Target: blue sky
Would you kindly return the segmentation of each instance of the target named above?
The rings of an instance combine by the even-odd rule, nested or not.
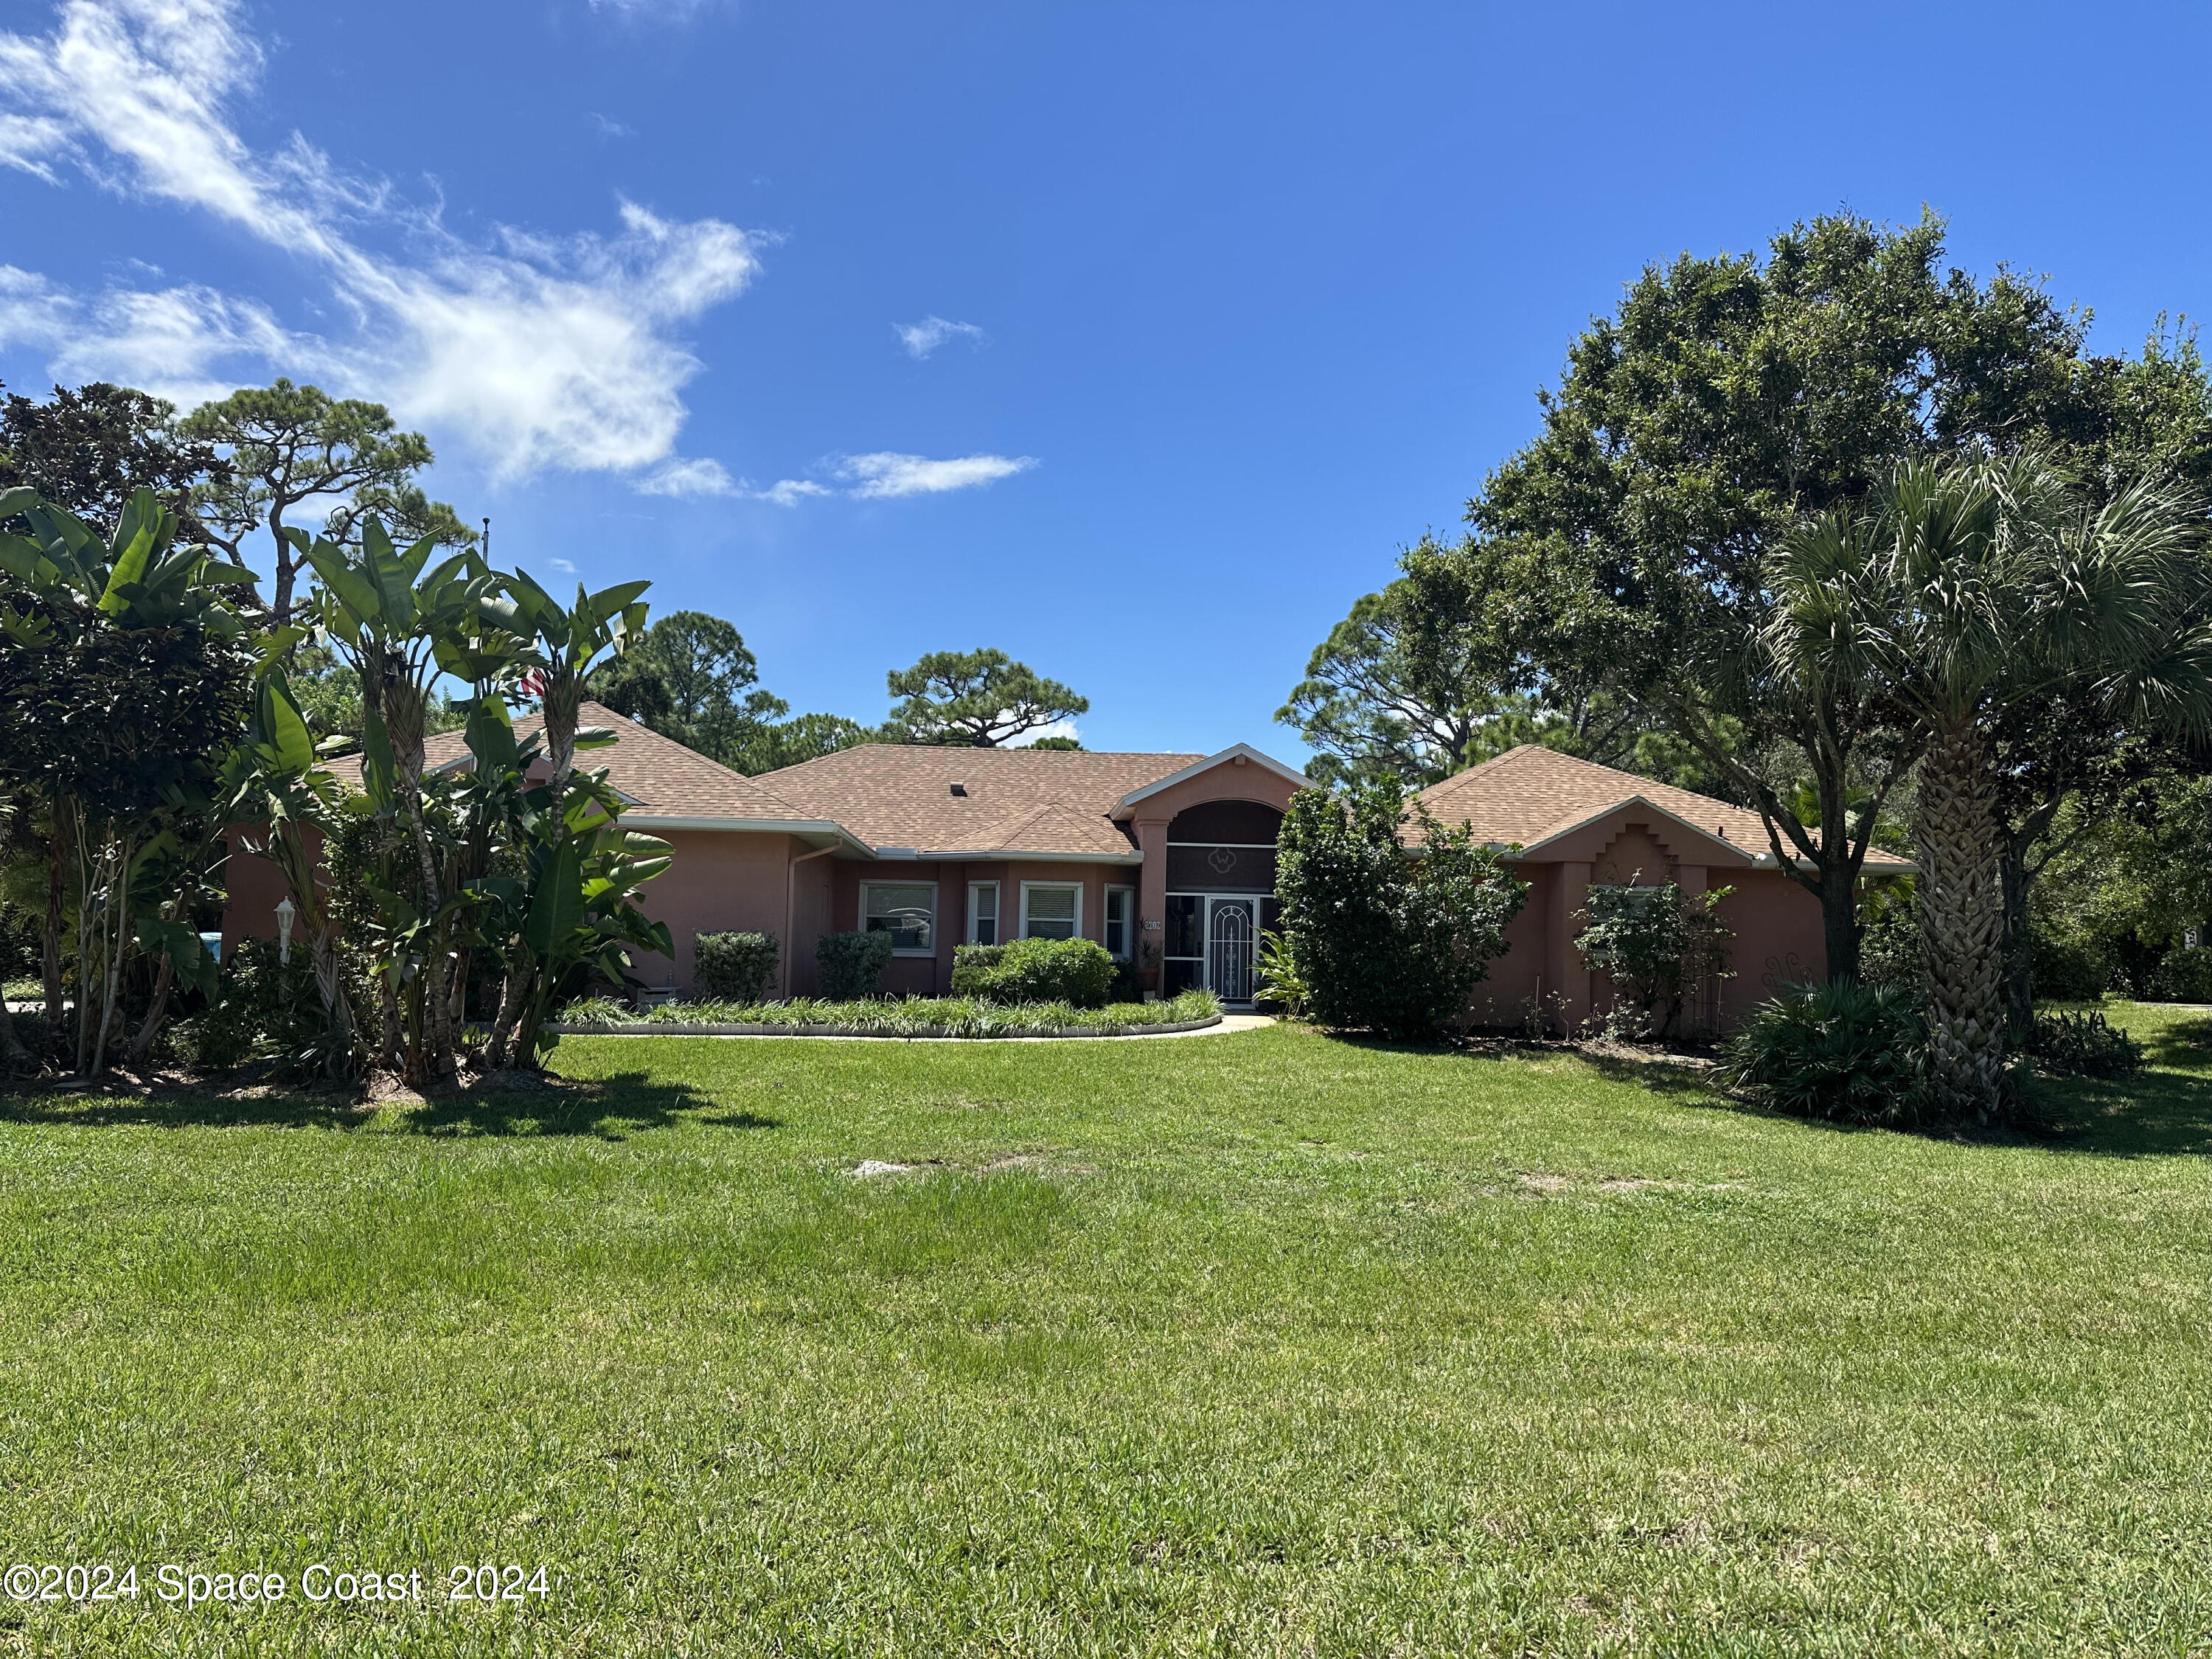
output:
[[[552,580],[653,577],[653,602],[730,616],[793,707],[881,718],[884,672],[929,650],[995,644],[1090,696],[1089,747],[1302,750],[1270,717],[1320,636],[1425,527],[1449,528],[1488,468],[1528,437],[1570,337],[1648,261],[1755,246],[1790,220],[1843,206],[1887,221],[1943,211],[1959,264],[2045,273],[2057,298],[2094,307],[2100,347],[2132,350],[2159,313],[2205,311],[2208,152],[2196,81],[2212,25],[2198,9],[2005,7],[896,3],[727,0],[222,3],[221,0],[9,0],[0,24],[0,376],[17,391],[100,376],[150,386],[185,401],[284,374],[387,403],[438,448],[434,492],[495,523],[495,557]]]

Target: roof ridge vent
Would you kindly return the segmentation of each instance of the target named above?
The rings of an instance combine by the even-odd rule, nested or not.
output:
[[[962,781],[953,781],[949,784],[950,796],[965,799],[968,795],[967,785]]]

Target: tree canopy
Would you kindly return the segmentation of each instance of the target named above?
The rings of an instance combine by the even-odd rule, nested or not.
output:
[[[339,545],[353,544],[365,519],[374,514],[404,544],[428,538],[435,545],[472,546],[477,538],[447,504],[430,501],[414,479],[435,458],[422,434],[401,431],[385,406],[359,399],[334,399],[318,387],[280,378],[265,388],[246,388],[196,410],[179,424],[185,437],[220,448],[228,465],[202,480],[195,491],[195,509],[212,540],[238,561],[246,536],[265,526],[275,560],[269,607],[280,627],[290,620],[301,556],[286,535],[287,514],[319,497],[342,497],[325,526],[325,534]]]
[[[2043,453],[2098,497],[2147,472],[2199,486],[2212,479],[2212,392],[2192,341],[2160,331],[2134,358],[2087,354],[2087,319],[2002,267],[1985,282],[1945,264],[1943,222],[1930,214],[1901,228],[1844,215],[1813,219],[1774,237],[1763,254],[1686,255],[1644,270],[1614,310],[1572,342],[1560,386],[1542,395],[1540,433],[1492,471],[1467,507],[1468,532],[1454,545],[1426,541],[1401,559],[1386,689],[1417,688],[1419,710],[1449,719],[1474,709],[1486,725],[1526,719],[1544,740],[1644,771],[1655,750],[1705,777],[1670,777],[1759,808],[1787,871],[1822,900],[1832,972],[1856,970],[1856,873],[1879,807],[1917,761],[1910,726],[1814,681],[1779,673],[1758,643],[1772,607],[1764,561],[1802,521],[1875,491],[1898,464],[1922,456]],[[1340,695],[1304,699],[1325,756],[1338,736],[1382,757],[1413,720],[1338,672]],[[1455,767],[1495,750],[1470,738]],[[1338,632],[1359,635],[1358,611]]]
[[[898,742],[982,747],[1002,746],[1016,738],[1088,712],[1090,701],[1059,682],[1044,678],[998,649],[982,648],[969,652],[939,652],[927,654],[909,668],[887,675],[888,692],[899,701],[884,730],[887,739]]]

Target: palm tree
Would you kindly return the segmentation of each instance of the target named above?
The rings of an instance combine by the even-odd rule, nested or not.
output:
[[[2066,690],[2130,720],[2197,732],[2212,728],[2212,586],[2202,553],[2204,504],[2182,489],[2149,479],[2118,489],[2099,504],[2045,459],[2033,457],[1905,463],[1866,501],[1832,509],[1786,540],[1769,566],[1778,605],[1765,641],[1782,665],[1885,702],[1923,746],[1913,818],[1921,866],[1918,894],[1935,1085],[1945,1105],[1988,1117],[2002,1105],[2005,1036],[2000,835],[1991,722],[2002,710]]]

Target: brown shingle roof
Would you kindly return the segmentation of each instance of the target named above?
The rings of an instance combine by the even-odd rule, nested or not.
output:
[[[1638,796],[1706,833],[1723,838],[1751,857],[1771,856],[1771,842],[1759,812],[1530,744],[1429,787],[1418,797],[1435,818],[1446,824],[1466,823],[1480,842],[1532,847]],[[1911,863],[1878,848],[1869,848],[1865,863],[1869,870],[1908,870]]]
[[[605,767],[611,784],[633,804],[630,810],[649,826],[652,819],[670,818],[804,823],[811,817],[750,780],[600,704],[586,701],[579,711],[580,726],[609,727],[617,736],[612,746],[580,750],[576,764],[587,770]],[[426,770],[435,770],[460,763],[468,757],[464,735],[457,731],[433,735],[425,741]],[[350,787],[359,787],[362,762],[356,757],[332,766],[332,773]],[[517,735],[527,735],[542,726],[542,717],[534,711],[515,718]]]
[[[868,744],[764,775],[755,781],[809,816],[834,820],[871,845],[929,852],[1050,853],[1064,855],[1127,856],[1135,851],[1129,836],[1110,817],[1122,798],[1204,757],[1194,755],[878,744]],[[951,793],[955,782],[965,787],[965,797]]]

